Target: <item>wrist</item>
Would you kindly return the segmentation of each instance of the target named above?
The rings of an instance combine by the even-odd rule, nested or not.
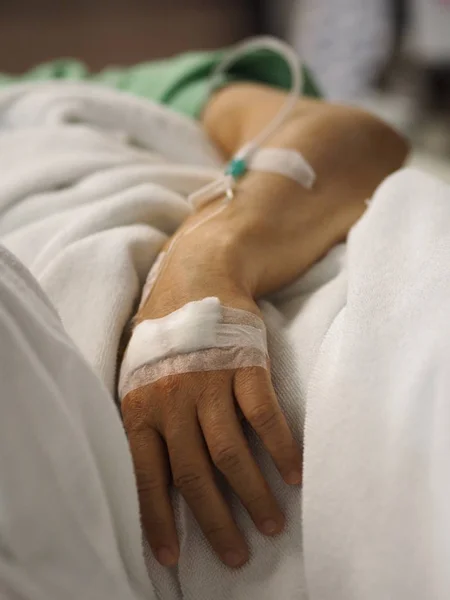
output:
[[[217,223],[218,227],[203,227],[179,239],[165,259],[152,291],[135,318],[135,322],[163,317],[190,302],[210,297],[218,297],[222,305],[243,309],[258,314],[258,309],[254,301],[241,259],[241,253],[234,234]],[[192,225],[192,219],[186,225]]]
[[[255,174],[246,181],[246,185],[238,188],[235,198],[228,208],[208,224],[209,231],[199,232],[198,244],[208,256],[217,257],[217,261],[227,266],[225,272],[255,299],[273,292],[290,283],[309,268],[336,244],[344,240],[350,228],[363,212],[363,205],[345,206],[320,205],[315,197],[279,176]]]
[[[214,212],[224,200],[220,199],[189,219],[179,233],[180,237],[173,247],[169,261],[172,269],[183,275],[177,279],[176,293],[178,298],[190,295],[190,299],[196,299],[197,289],[202,296],[228,294],[233,297],[238,296],[256,298],[276,290],[289,283],[306,270],[335,244],[344,238],[350,226],[357,217],[343,219],[344,210],[334,211],[328,206],[324,209],[295,184],[286,184],[286,180],[279,176],[255,173],[249,175],[245,185],[237,189],[236,196],[226,209],[205,221],[209,212]],[[295,188],[288,195],[285,188],[291,185]],[[222,303],[226,303],[227,297],[221,296]]]

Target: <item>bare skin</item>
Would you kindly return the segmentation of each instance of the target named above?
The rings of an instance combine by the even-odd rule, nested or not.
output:
[[[227,209],[182,238],[176,246],[148,301],[137,315],[137,321],[164,316],[193,300],[215,295],[226,305],[259,314],[256,299],[293,281],[344,237],[365,209],[365,202],[384,178],[402,165],[407,153],[405,141],[386,125],[360,110],[312,100],[300,100],[292,117],[269,142],[270,147],[291,148],[301,151],[317,173],[317,184],[309,192],[296,183],[275,174],[250,172],[239,182],[236,197]],[[236,404],[265,445],[287,485],[300,485],[302,469],[301,449],[297,447],[276,398],[268,372],[260,367],[228,371],[190,373],[167,377],[129,393],[124,400],[122,410],[136,472],[143,524],[155,556],[164,565],[175,565],[179,556],[179,548],[168,486],[174,484],[181,492],[214,550],[228,567],[240,567],[250,558],[247,545],[214,481],[214,467],[222,472],[248,511],[258,529],[266,535],[277,535],[284,528],[284,517],[249,451],[236,411]],[[227,158],[264,127],[284,102],[284,93],[263,86],[248,84],[235,84],[220,91],[210,101],[203,115],[203,123],[208,133]],[[181,229],[189,227],[218,204],[214,203],[189,219]]]

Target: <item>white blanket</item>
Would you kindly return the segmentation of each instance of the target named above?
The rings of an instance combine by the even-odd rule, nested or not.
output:
[[[0,95],[0,170],[2,178],[0,189],[0,234],[3,243],[29,267],[57,308],[67,330],[109,389],[113,391],[117,351],[120,335],[137,299],[150,266],[167,237],[174,232],[190,212],[184,196],[207,182],[216,172],[219,159],[195,123],[142,100],[94,86],[62,84],[57,85],[32,84],[12,87]]]
[[[448,466],[447,397],[450,392],[444,363],[450,331],[447,309],[450,291],[450,193],[447,187],[413,171],[406,171],[390,178],[378,191],[367,214],[355,228],[347,247],[338,247],[294,285],[263,305],[276,391],[297,438],[302,440],[305,406],[307,410],[305,445],[306,467],[303,508],[301,490],[285,486],[256,439],[249,433],[251,447],[288,518],[286,532],[273,541],[260,535],[236,500],[232,499],[234,513],[252,548],[252,561],[238,573],[225,568],[212,553],[181,498],[174,496],[182,549],[179,567],[171,571],[163,569],[148,555],[148,568],[157,597],[167,600],[257,600],[329,600],[448,597],[450,590],[446,567],[449,556]],[[90,85],[22,85],[0,94],[0,240],[30,268],[57,309],[69,334],[112,393],[115,385],[117,351],[121,332],[131,314],[146,275],[162,244],[189,213],[185,195],[210,179],[220,161],[195,124],[152,104]],[[124,491],[120,501],[135,507],[135,491]]]
[[[312,598],[321,600],[448,599],[450,595],[450,388],[450,187],[428,175],[410,169],[393,175],[379,187],[365,216],[355,227],[348,242],[347,265],[342,277],[345,281],[339,308],[323,342],[308,386],[307,405],[304,505],[304,534],[306,569]]]

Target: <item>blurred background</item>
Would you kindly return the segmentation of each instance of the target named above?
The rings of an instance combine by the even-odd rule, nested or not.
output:
[[[20,73],[43,61],[64,57],[79,58],[95,71],[111,65],[129,65],[190,50],[222,47],[252,35],[264,33],[274,34],[290,42],[313,71],[325,95],[331,100],[362,105],[383,117],[407,134],[413,142],[415,150],[413,161],[450,181],[450,0],[75,0],[0,0],[0,72]]]

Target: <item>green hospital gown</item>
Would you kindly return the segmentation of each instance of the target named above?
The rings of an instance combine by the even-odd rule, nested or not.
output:
[[[163,60],[147,62],[130,67],[110,67],[98,73],[90,73],[85,65],[75,60],[69,59],[58,60],[40,65],[22,75],[14,75],[0,74],[0,89],[12,83],[31,81],[67,80],[94,82],[137,95],[168,106],[185,115],[195,118],[199,117],[211,91],[211,73],[226,53],[225,49],[211,52],[193,52]],[[252,81],[266,84],[283,89],[289,89],[291,80],[289,68],[282,57],[270,51],[258,50],[248,54],[237,62],[226,75],[214,82],[215,89],[233,81]],[[310,97],[320,97],[320,93],[308,69],[303,68],[303,94]]]

